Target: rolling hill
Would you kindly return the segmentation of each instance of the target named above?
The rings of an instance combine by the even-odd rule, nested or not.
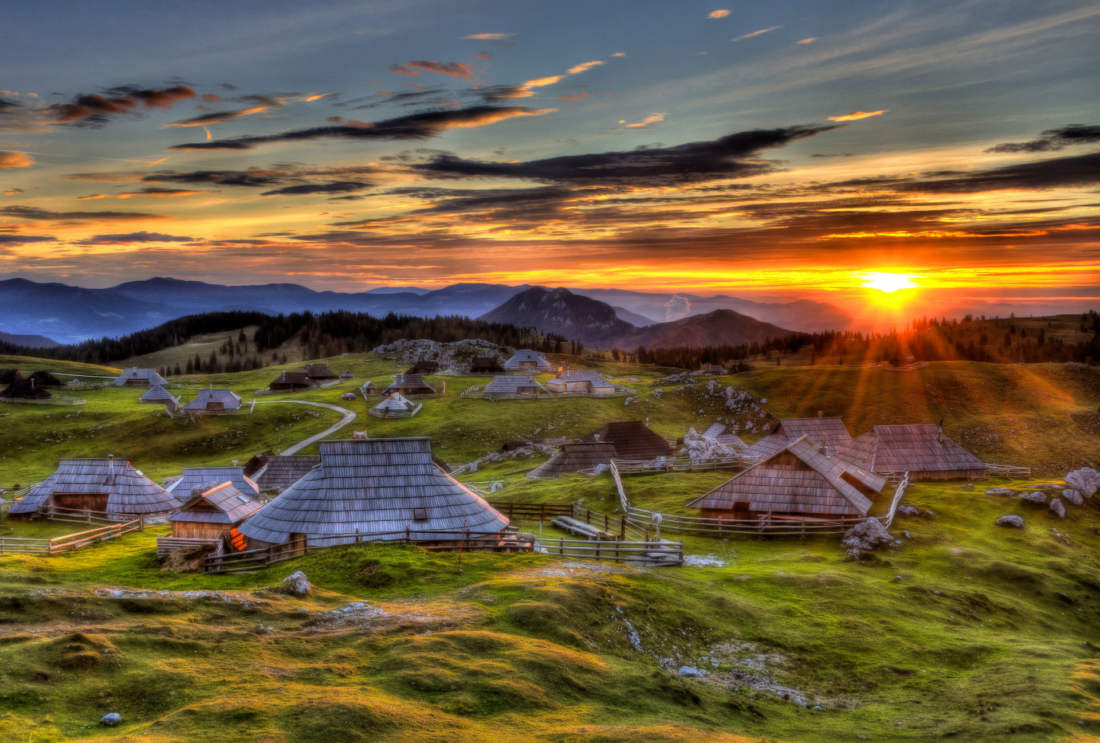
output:
[[[53,340],[42,335],[12,334],[0,331],[0,342],[7,343],[26,348],[49,348],[61,345]]]

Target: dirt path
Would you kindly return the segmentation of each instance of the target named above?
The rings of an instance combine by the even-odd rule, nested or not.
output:
[[[255,404],[296,404],[324,408],[343,414],[342,420],[319,433],[309,437],[295,444],[280,452],[282,456],[292,455],[314,443],[335,433],[350,424],[358,415],[353,411],[333,404],[308,401],[279,399],[281,400],[257,400]]]

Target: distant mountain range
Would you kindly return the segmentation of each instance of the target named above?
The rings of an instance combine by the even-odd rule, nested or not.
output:
[[[0,331],[0,342],[8,343],[19,346],[30,348],[49,348],[62,345],[51,339],[40,335],[14,334],[7,333]]]
[[[9,334],[40,335],[66,344],[96,337],[113,337],[152,327],[183,315],[232,310],[248,310],[273,314],[308,311],[346,310],[379,316],[392,313],[420,316],[449,315],[480,317],[529,289],[530,285],[457,284],[433,291],[417,287],[383,288],[357,293],[315,291],[297,284],[273,284],[232,286],[167,278],[155,278],[102,289],[89,289],[58,283],[39,283],[23,279],[0,280],[0,327]],[[683,294],[654,294],[616,290],[572,290],[573,295],[594,299],[611,306],[618,319],[636,328],[727,308],[760,321],[795,330],[804,331],[847,327],[850,318],[830,304],[806,301],[780,304],[759,303],[732,297],[706,297]]]
[[[683,346],[699,347],[744,344],[789,336],[791,331],[726,309],[661,323],[648,323],[643,327],[636,326],[622,319],[614,307],[604,302],[561,288],[533,287],[518,294],[479,319],[535,328],[543,333],[555,333],[590,346],[605,348],[617,347],[632,350],[640,346],[651,348]]]

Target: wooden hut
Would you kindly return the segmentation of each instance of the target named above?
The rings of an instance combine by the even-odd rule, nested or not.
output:
[[[54,387],[59,388],[63,386],[62,382],[52,374],[44,370],[39,370],[32,373],[29,378],[32,381],[39,387]]]
[[[689,504],[690,508],[700,509],[703,516],[715,518],[744,519],[780,517],[793,517],[827,519],[864,517],[872,505],[872,500],[885,485],[885,478],[843,460],[824,454],[819,444],[804,435]]]
[[[611,422],[584,438],[584,441],[594,441],[610,443],[615,447],[617,454],[616,459],[643,461],[672,455],[672,449],[667,441],[647,427],[641,420]]]
[[[700,373],[707,376],[720,376],[726,374],[726,370],[721,364],[708,364],[701,367]]]
[[[421,359],[415,362],[406,372],[406,374],[432,375],[437,373],[440,369],[440,365],[437,361]]]
[[[782,419],[772,434],[757,441],[745,451],[745,456],[751,459],[762,460],[779,451],[792,441],[804,435],[808,436],[812,441],[824,447],[826,455],[835,456],[852,442],[851,436],[842,420],[836,417],[815,417],[817,418]]]
[[[592,471],[601,465],[607,465],[616,455],[615,445],[605,442],[590,441],[566,444],[551,458],[528,474],[528,478],[541,479],[550,479],[569,473]]]
[[[9,514],[15,516],[48,515],[56,509],[72,509],[106,513],[109,517],[128,518],[163,515],[177,509],[178,503],[166,490],[145,476],[128,461],[111,457],[98,459],[67,459],[61,461],[56,471],[45,480],[32,488],[21,500],[11,506]]]
[[[485,399],[491,399],[532,398],[546,392],[545,388],[531,375],[502,376],[493,377],[491,382],[486,386],[482,394]]]
[[[391,392],[383,400],[369,410],[368,412],[375,417],[386,418],[413,417],[421,408],[421,404],[412,401],[397,392]]]
[[[252,546],[287,543],[291,539],[304,539],[310,549],[362,541],[404,540],[407,532],[416,539],[416,532],[435,532],[419,536],[422,541],[447,542],[462,540],[466,532],[501,532],[510,522],[479,496],[441,470],[432,460],[431,444],[428,438],[394,438],[320,442],[321,465],[250,517],[238,528]]]
[[[155,384],[164,385],[168,382],[154,369],[132,367],[126,369],[123,373],[113,380],[112,385],[122,387],[148,387]]]
[[[341,373],[340,378],[343,381],[349,381],[353,379],[354,375],[350,369],[345,369],[345,371]]]
[[[360,387],[361,393],[365,396],[371,396],[380,394],[380,391],[373,381],[367,379]]]
[[[199,391],[198,396],[186,404],[183,409],[187,414],[216,414],[239,411],[241,406],[241,398],[235,393],[227,389],[204,389]]]
[[[564,370],[552,379],[546,382],[546,387],[550,392],[589,395],[599,397],[605,397],[615,395],[615,385],[598,372],[590,370]]]
[[[520,349],[503,364],[505,372],[532,372],[551,371],[551,365],[544,356],[536,351],[528,349]]]
[[[435,395],[436,391],[434,387],[426,382],[420,374],[407,373],[396,375],[394,382],[389,385],[383,390],[383,394],[387,394],[398,393],[405,396],[426,396]]]
[[[227,481],[204,489],[199,489],[191,494],[176,513],[168,517],[172,528],[171,537],[176,539],[207,540],[215,543],[226,537],[246,519],[260,509],[263,504],[251,495],[236,488],[232,482]]]
[[[326,364],[309,364],[305,367],[304,372],[313,384],[323,383],[338,379],[338,377]]]
[[[169,404],[173,406],[178,406],[180,399],[174,396],[162,385],[157,384],[150,387],[140,398],[140,402],[152,404]]]
[[[244,474],[243,467],[207,467],[205,468],[185,468],[180,476],[167,482],[165,489],[178,501],[182,502],[188,500],[196,490],[206,489],[218,483],[230,482],[241,493],[254,497],[258,497],[260,493],[258,484],[252,479]]]
[[[279,376],[268,385],[268,390],[280,392],[307,389],[312,386],[309,376],[304,372],[289,372],[284,370],[280,372]]]
[[[279,493],[288,488],[319,464],[320,460],[316,455],[283,455],[267,457],[260,468],[248,476],[255,482],[261,493]]]
[[[879,425],[853,440],[839,452],[839,456],[873,472],[891,476],[900,476],[908,472],[911,480],[930,479],[968,479],[985,476],[986,465],[973,454],[948,437],[939,426],[932,424],[903,424],[899,425]]]
[[[487,375],[503,373],[504,369],[496,356],[479,356],[474,358],[470,365],[469,373],[473,375]]]

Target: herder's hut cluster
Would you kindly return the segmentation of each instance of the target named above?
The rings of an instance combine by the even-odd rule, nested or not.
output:
[[[975,478],[986,474],[986,464],[947,436],[940,426],[932,424],[905,424],[901,425],[879,425],[853,440],[839,452],[840,456],[874,472],[891,476],[899,476],[908,471],[912,480]]]
[[[123,373],[113,380],[112,385],[122,387],[148,387],[154,385],[165,385],[167,382],[155,369],[130,367],[126,369]]]
[[[48,515],[57,509],[89,511],[115,518],[128,518],[160,516],[175,510],[178,504],[171,494],[136,469],[129,461],[112,457],[99,459],[64,459],[51,476],[31,489],[21,500],[12,505],[9,514],[13,516]]]
[[[817,418],[782,419],[774,433],[761,439],[748,448],[744,453],[747,458],[761,460],[784,448],[787,444],[804,435],[814,442],[824,447],[826,454],[836,455],[853,440],[841,418],[832,417],[815,417]]]
[[[543,372],[552,370],[551,365],[543,355],[533,350],[525,349],[521,349],[516,351],[514,355],[506,361],[503,365],[505,371],[510,373],[537,372]]]
[[[253,495],[241,491],[231,482],[227,481],[207,488],[195,490],[169,518],[172,528],[172,537],[196,540],[207,540],[215,543],[224,537],[229,537],[232,531],[263,506]]]
[[[230,482],[239,492],[252,496],[259,496],[260,492],[258,484],[251,478],[245,475],[242,467],[208,467],[204,468],[185,468],[180,476],[166,482],[165,489],[178,501],[182,502],[188,500],[195,491],[206,489],[218,483]]]
[[[485,399],[532,398],[546,393],[546,389],[531,375],[514,375],[510,376],[497,376],[486,386],[482,394]]]
[[[546,383],[546,388],[554,393],[589,395],[600,397],[606,397],[614,395],[616,389],[614,384],[595,371],[585,370],[564,370]]]
[[[436,389],[425,381],[422,375],[417,373],[407,373],[397,375],[392,383],[383,389],[383,394],[388,395],[398,393],[407,397],[414,396],[432,396],[436,394]]]
[[[552,458],[527,474],[531,478],[551,478],[573,472],[590,472],[602,465],[608,465],[612,460],[649,461],[672,455],[672,449],[668,442],[640,421],[610,422],[578,442],[564,444]]]
[[[195,414],[215,414],[239,411],[241,404],[241,398],[235,393],[227,389],[205,389],[199,391],[197,397],[186,404],[183,409],[186,413]]]
[[[320,462],[319,458],[315,455],[265,455],[258,458],[254,458],[255,462],[250,462],[254,467],[245,467],[244,474],[255,482],[261,493],[280,493],[290,487]]]

